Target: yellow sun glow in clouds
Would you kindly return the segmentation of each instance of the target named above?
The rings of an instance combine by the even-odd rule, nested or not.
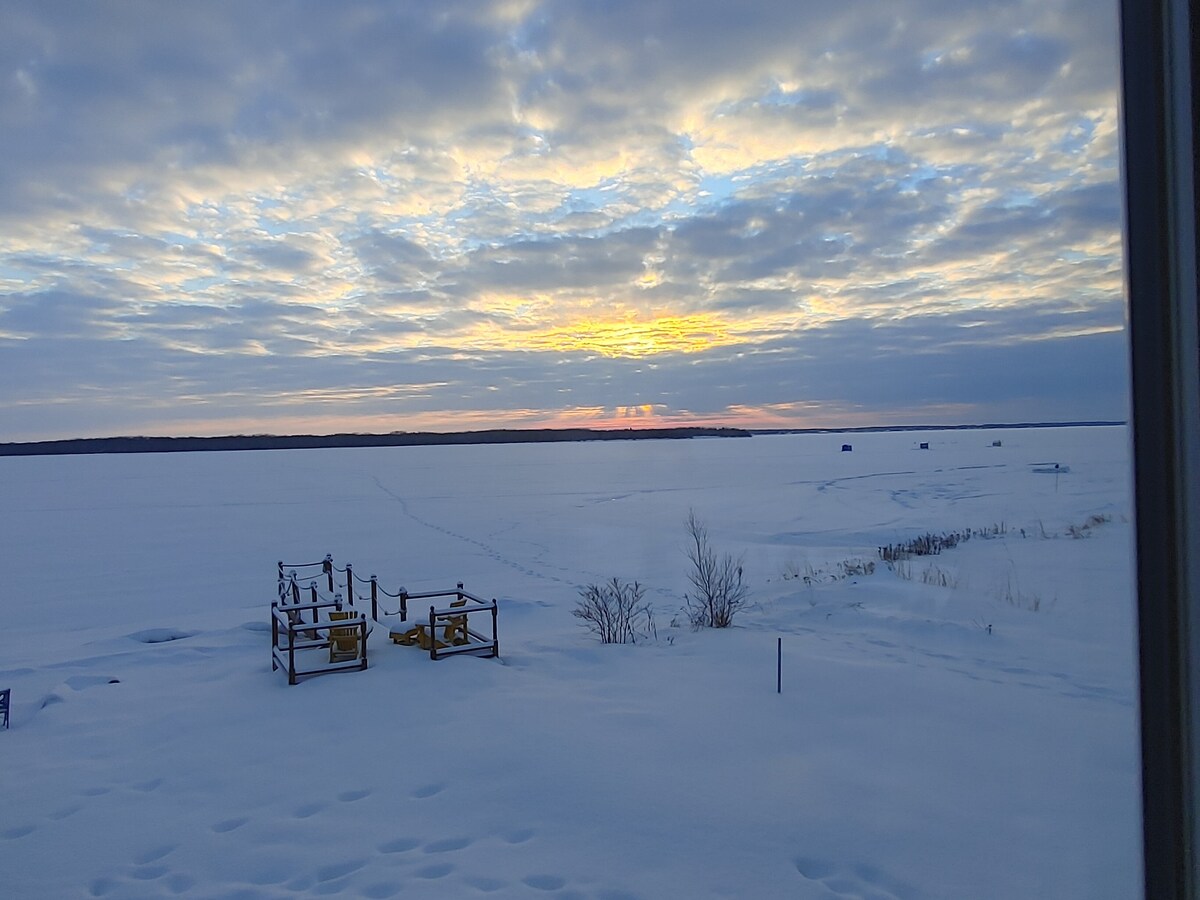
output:
[[[715,316],[704,314],[664,316],[646,320],[628,318],[624,320],[584,320],[538,333],[521,335],[522,345],[529,349],[555,351],[577,351],[597,353],[609,357],[640,358],[668,352],[698,352],[715,347],[739,343],[739,338],[730,334],[726,324]]]

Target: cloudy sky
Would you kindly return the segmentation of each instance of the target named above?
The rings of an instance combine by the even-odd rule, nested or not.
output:
[[[0,441],[134,434],[219,434],[712,423],[777,427],[1124,418],[1126,378],[1120,219],[1115,3],[1077,0],[774,0],[494,0],[490,2],[85,2],[0,1]]]

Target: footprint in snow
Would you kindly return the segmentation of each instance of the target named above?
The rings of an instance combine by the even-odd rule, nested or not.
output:
[[[566,883],[564,879],[558,876],[546,874],[535,874],[522,879],[523,883],[530,887],[540,890],[547,891],[556,891],[562,888]]]
[[[360,892],[362,896],[368,898],[368,900],[385,900],[388,898],[396,896],[402,892],[403,888],[403,882],[381,882],[363,887]]]
[[[182,894],[190,890],[196,883],[196,879],[189,875],[182,873],[174,873],[167,877],[165,881],[168,888],[173,894]]]
[[[471,845],[474,842],[469,838],[451,838],[430,842],[423,847],[423,852],[428,854],[448,852],[463,849]]]
[[[874,900],[916,900],[916,891],[874,866],[863,863],[841,866],[829,861],[797,856],[793,861],[798,872],[807,880],[818,882],[837,897],[852,898],[870,898]]]
[[[420,842],[418,839],[405,837],[391,840],[378,845],[377,850],[382,853],[389,854],[405,852],[418,846]]]
[[[455,870],[455,865],[448,863],[439,863],[416,870],[414,874],[418,877],[431,880],[445,877]]]
[[[134,863],[140,865],[145,865],[160,860],[174,851],[178,845],[174,844],[168,844],[151,848],[134,857]]]
[[[131,877],[137,880],[147,881],[159,879],[168,873],[169,869],[165,866],[141,866],[135,867],[131,873]]]
[[[348,860],[319,867],[316,872],[317,880],[323,882],[335,880],[346,876],[362,868],[367,865],[368,860],[364,858]]]
[[[494,878],[484,877],[469,877],[465,879],[466,883],[482,892],[489,893],[500,890],[506,886],[506,882]]]
[[[412,792],[411,797],[418,799],[425,799],[436,795],[440,793],[445,789],[446,785],[440,782],[426,785],[418,788]]]

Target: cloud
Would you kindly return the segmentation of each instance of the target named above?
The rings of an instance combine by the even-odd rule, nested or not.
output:
[[[901,416],[923,410],[992,418],[1022,408],[1123,411],[1125,390],[1095,370],[1123,338],[1114,15],[1075,0],[1040,3],[852,0],[841,4],[546,0],[417,4],[273,2],[265,4],[8,4],[0,40],[0,366],[17,432],[28,437],[81,422],[145,423],[296,422],[298,405],[377,422],[393,415],[435,421],[555,421],[650,407],[655,417]],[[968,364],[989,372],[976,386]],[[1072,370],[1051,378],[1053,359]]]

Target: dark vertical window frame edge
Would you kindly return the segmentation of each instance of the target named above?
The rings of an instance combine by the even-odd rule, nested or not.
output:
[[[1121,0],[1122,130],[1125,195],[1125,232],[1130,330],[1138,607],[1139,683],[1141,710],[1143,825],[1146,898],[1157,900],[1200,897],[1196,832],[1200,750],[1194,706],[1200,699],[1200,374],[1200,328],[1197,313],[1196,165],[1194,147],[1197,103],[1193,90],[1196,68],[1195,12],[1191,0]]]

